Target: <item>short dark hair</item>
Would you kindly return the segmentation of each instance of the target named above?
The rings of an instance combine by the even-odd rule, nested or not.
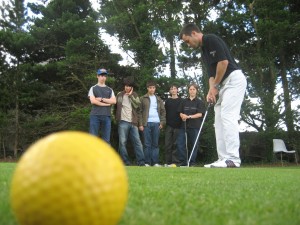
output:
[[[181,30],[179,36],[181,40],[183,35],[191,36],[192,31],[197,31],[195,32],[199,33],[201,32],[199,28],[196,24],[190,23],[189,24],[185,24]]]
[[[172,84],[171,83],[170,88],[175,87],[178,89],[178,85],[174,84]]]
[[[132,76],[127,76],[129,77],[125,77],[123,80],[123,84],[127,86],[134,87],[135,86],[134,77]]]
[[[147,81],[146,85],[147,89],[149,86],[156,86],[156,82],[152,80],[148,80],[150,81]]]

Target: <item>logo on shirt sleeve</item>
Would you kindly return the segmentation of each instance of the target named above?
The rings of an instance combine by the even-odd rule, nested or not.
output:
[[[213,58],[214,56],[215,58],[216,50],[212,51],[211,50],[210,54]]]

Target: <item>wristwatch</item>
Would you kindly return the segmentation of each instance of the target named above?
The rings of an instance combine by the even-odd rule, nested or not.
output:
[[[220,85],[221,84],[214,84],[214,87],[218,89],[219,89]]]
[[[189,119],[192,119],[192,116],[190,114]]]

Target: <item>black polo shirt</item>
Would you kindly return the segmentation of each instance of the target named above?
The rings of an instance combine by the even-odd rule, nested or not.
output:
[[[172,127],[173,128],[179,128],[181,127],[181,123],[182,121],[179,114],[178,109],[182,100],[182,99],[178,97],[179,98],[173,99],[174,98],[169,98],[165,101],[166,119],[166,123],[167,125]]]
[[[207,67],[209,77],[215,77],[217,64],[220,61],[224,60],[228,60],[229,62],[227,69],[221,81],[222,82],[228,77],[230,73],[241,68],[239,66],[237,63],[234,59],[228,47],[224,41],[219,37],[213,34],[205,34],[207,35],[203,35],[202,44],[202,48],[201,46],[203,59]]]
[[[190,98],[185,98],[187,99],[182,100],[180,105],[179,108],[179,112],[188,115],[193,115],[197,113],[202,113],[202,117],[194,119],[188,119],[186,120],[186,124],[187,128],[200,128],[205,111],[205,106],[203,102],[200,99],[196,98],[195,97],[192,101]],[[182,128],[184,128],[184,123],[182,123]]]

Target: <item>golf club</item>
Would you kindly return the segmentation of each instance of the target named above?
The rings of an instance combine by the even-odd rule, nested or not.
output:
[[[188,148],[187,135],[187,131],[186,120],[184,121],[185,131],[185,136],[186,150],[186,156],[187,164],[185,165],[188,165]]]
[[[212,103],[209,103],[206,111],[203,118],[200,128],[197,135],[196,139],[194,143],[194,145],[189,158],[188,160],[187,167],[189,167],[190,161],[196,146],[198,140],[202,129],[204,123],[207,115],[207,113],[209,109],[212,105]]]

